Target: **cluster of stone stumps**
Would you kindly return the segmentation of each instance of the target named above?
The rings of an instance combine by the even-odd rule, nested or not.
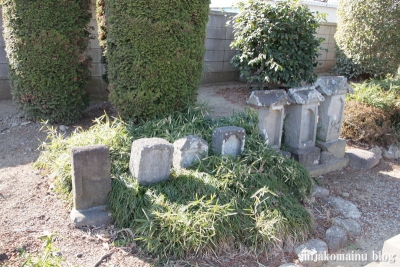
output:
[[[72,163],[73,197],[74,205],[71,214],[71,218],[75,226],[94,225],[96,226],[109,223],[111,219],[105,207],[111,187],[111,162],[108,148],[103,145],[95,145],[97,146],[76,147],[72,149]],[[177,170],[185,168],[208,155],[209,146],[205,140],[195,135],[189,135],[177,140],[172,144],[166,140],[161,138],[144,138],[133,141],[132,145],[129,165],[129,169],[133,177],[137,180],[140,185],[145,186],[165,181],[170,177],[172,167]],[[244,128],[233,126],[214,128],[212,136],[212,148],[215,153],[225,156],[237,156],[243,153],[244,149],[246,134]]]
[[[285,155],[294,158],[307,168],[312,176],[316,176],[343,168],[348,165],[348,159],[345,155],[346,141],[339,138],[342,125],[346,93],[353,93],[345,77],[337,76],[333,77],[320,77],[313,86],[293,88],[288,91],[282,90],[254,91],[247,102],[258,109],[259,121],[259,133],[265,138],[266,144],[279,151],[284,144],[284,151],[280,151]],[[283,132],[284,136],[282,141]]]

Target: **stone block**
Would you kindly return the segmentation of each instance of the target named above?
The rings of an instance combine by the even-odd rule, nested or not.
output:
[[[343,158],[345,155],[346,141],[343,139],[338,139],[333,141],[327,142],[317,141],[316,146],[320,148],[323,152],[324,151],[331,153],[337,158]]]
[[[285,107],[287,115],[285,119],[285,138],[284,143],[288,146],[294,149],[303,149],[310,148],[315,146],[318,114],[318,105],[319,101],[323,101],[324,99],[321,94],[314,89],[314,87],[305,87],[303,88],[296,88],[290,89],[287,95],[290,105]]]
[[[315,185],[314,185],[312,193],[312,196],[318,198],[328,197],[330,193],[329,190],[323,187],[322,187]]]
[[[342,76],[326,76],[318,78],[314,85],[316,90],[321,93],[324,97],[326,96],[341,95],[345,95],[348,93],[353,93],[353,89],[349,86],[347,82],[347,78]]]
[[[79,210],[84,210],[105,205],[108,199],[108,195],[111,189],[111,178],[110,174],[111,166],[111,162],[108,148],[103,145],[96,145],[94,146],[76,147],[72,148],[72,186],[74,209]]]
[[[325,101],[320,104],[319,110],[318,131],[318,135],[321,140],[325,142],[333,141],[338,139],[340,135],[343,121],[343,116],[345,104],[345,95],[336,95],[332,96],[325,96]]]
[[[361,213],[356,206],[352,203],[339,197],[330,197],[323,200],[331,205],[334,209],[346,218],[357,219],[361,217]]]
[[[290,103],[302,105],[312,103],[317,103],[321,102],[325,100],[323,96],[316,90],[314,86],[309,86],[311,87],[290,88],[288,94],[288,99]]]
[[[360,225],[356,220],[352,219],[347,219],[335,218],[333,222],[333,224],[338,226],[343,229],[347,231],[350,236],[357,236],[361,234],[361,227]]]
[[[175,169],[185,168],[194,163],[198,161],[203,157],[207,156],[208,152],[208,145],[206,141],[199,137],[194,135],[190,135],[177,140],[173,144],[174,148],[173,159],[173,165]]]
[[[326,231],[326,239],[328,247],[331,252],[335,252],[342,248],[346,246],[348,241],[347,237],[347,233],[343,229],[336,225],[335,225],[331,227]]]
[[[349,159],[349,164],[352,168],[361,169],[370,169],[372,168],[379,163],[380,160],[378,155],[377,155],[372,152],[359,149],[351,149],[346,152],[346,154]]]
[[[309,172],[311,177],[316,177],[335,171],[339,170],[349,165],[349,158],[345,157],[340,159],[335,159],[331,161],[312,166],[306,168]]]
[[[143,186],[147,186],[156,183],[168,180],[171,171],[174,148],[174,146],[167,141],[161,138],[143,138],[134,141],[132,144],[129,168],[133,177],[137,179],[138,183]]]
[[[380,264],[379,266],[382,267],[390,267],[399,266],[400,258],[400,235],[397,235],[385,241],[383,246]]]
[[[320,157],[320,164],[324,164],[335,160],[336,159],[338,159],[331,153],[326,151],[322,151]]]
[[[237,156],[243,153],[244,149],[245,141],[246,134],[244,129],[240,127],[232,126],[228,126],[226,127],[220,127],[213,130],[212,139],[212,147],[215,152],[220,154],[224,156],[227,155]]]
[[[383,150],[383,157],[385,157],[387,159],[399,159],[400,157],[400,148],[396,145],[389,145],[389,146],[388,150]],[[373,152],[376,154],[378,153]]]
[[[324,259],[323,255],[328,253],[328,248],[327,244],[323,241],[318,239],[312,239],[307,242],[295,248],[295,250],[294,250],[298,257],[301,264],[305,264],[307,266],[313,267],[317,267],[321,266],[324,262],[323,258]]]
[[[291,151],[291,156],[302,165],[306,167],[315,166],[313,165],[318,165],[320,160],[320,149],[316,147],[309,147],[305,149],[300,149]]]
[[[319,112],[318,129],[319,127],[318,136],[325,142],[333,141],[339,138],[341,130],[343,119],[344,108],[345,104],[345,94],[354,92],[347,82],[347,78],[340,76],[327,77],[321,77],[316,81],[315,86],[316,90],[321,93],[325,97],[325,101],[320,104]]]
[[[281,146],[282,140],[283,120],[285,115],[285,110],[284,105],[288,105],[288,102],[285,90],[265,90],[263,91],[253,91],[247,103],[258,107],[258,116],[259,120],[258,125],[258,130],[260,134],[264,137],[266,144],[272,147],[277,150],[279,150]]]
[[[70,217],[72,221],[76,227],[89,226],[97,226],[106,225],[111,223],[111,217],[108,211],[105,206],[100,206],[96,207],[84,210],[79,210],[73,209],[70,214]]]

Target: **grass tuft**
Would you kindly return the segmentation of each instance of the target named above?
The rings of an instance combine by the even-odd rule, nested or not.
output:
[[[258,118],[254,112],[248,111],[228,118],[212,119],[208,117],[206,107],[188,107],[182,112],[176,112],[166,118],[159,118],[137,125],[101,119],[88,131],[76,133],[66,140],[50,132],[50,141],[43,145],[44,150],[36,165],[47,168],[63,175],[58,184],[63,187],[63,192],[70,192],[70,173],[67,162],[54,164],[58,161],[65,161],[72,146],[93,144],[86,141],[94,142],[92,136],[101,133],[96,142],[111,146],[112,156],[112,188],[109,200],[109,206],[117,228],[131,228],[136,240],[151,252],[163,257],[182,257],[189,254],[220,253],[229,249],[234,249],[245,246],[257,253],[277,246],[281,246],[305,239],[312,229],[313,219],[301,203],[311,191],[312,183],[307,171],[294,160],[285,158],[265,146],[265,141],[259,136],[257,126]],[[128,167],[131,142],[139,138],[152,137],[160,137],[172,142],[186,135],[196,134],[211,143],[212,129],[229,125],[243,127],[246,131],[245,153],[238,157],[222,157],[210,152],[208,156],[185,170],[173,170],[168,181],[146,187],[140,186],[129,172]]]

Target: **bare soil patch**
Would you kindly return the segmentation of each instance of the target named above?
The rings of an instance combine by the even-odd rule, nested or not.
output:
[[[22,250],[32,253],[41,251],[42,241],[37,238],[45,232],[56,233],[55,244],[65,261],[65,266],[93,266],[105,255],[112,254],[104,259],[99,266],[150,266],[156,263],[158,259],[143,252],[139,246],[131,242],[120,248],[114,248],[110,241],[117,229],[110,226],[99,228],[91,228],[75,229],[69,219],[69,205],[55,193],[49,177],[34,169],[32,165],[39,155],[38,146],[47,136],[41,129],[41,123],[24,121],[22,114],[10,100],[0,101],[0,253],[0,266],[21,266],[23,260],[18,254]],[[360,220],[363,231],[361,236],[351,240],[348,247],[338,253],[365,252],[380,251],[385,240],[400,233],[400,161],[381,160],[379,164],[371,170],[366,171],[354,170],[349,167],[317,178],[317,183],[329,189],[332,196],[339,196],[356,204],[362,213]],[[295,255],[278,249],[267,254],[263,253],[257,257],[252,256],[246,251],[231,251],[222,256],[205,255],[201,258],[190,258],[178,261],[171,259],[165,266],[189,266],[197,264],[199,266],[278,266],[284,263],[295,261]],[[198,99],[199,103],[207,102],[212,109],[214,117],[228,116],[235,112],[243,111],[250,93],[244,84],[230,83],[231,84],[208,85],[200,87]],[[315,237],[324,239],[325,230],[331,225],[335,212],[317,200],[316,204],[308,207],[316,218]],[[98,102],[90,106],[79,124],[68,126],[66,136],[77,127],[88,128],[91,124],[93,119],[104,114],[104,110],[112,116],[116,113],[108,102]],[[324,266],[363,266],[367,263],[353,263],[329,262]]]

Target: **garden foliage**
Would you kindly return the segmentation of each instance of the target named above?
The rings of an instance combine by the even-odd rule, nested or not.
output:
[[[173,1],[145,0],[132,1],[128,0],[107,0],[105,7],[106,27],[107,33],[106,47],[110,100],[124,118],[137,119],[147,119],[159,114],[166,114],[180,109],[188,103],[193,103],[196,99],[196,91],[201,78],[205,48],[206,25],[207,24],[210,0]]]
[[[27,118],[36,120],[42,119],[54,122],[72,123],[78,120],[88,103],[88,98],[85,93],[84,88],[87,80],[90,76],[89,68],[90,60],[85,54],[88,46],[89,36],[89,30],[88,25],[91,17],[90,10],[90,0],[73,1],[55,0],[1,0],[4,24],[4,34],[7,56],[9,60],[9,74],[14,101],[20,105],[24,111]]]
[[[297,1],[278,1],[250,0],[245,2],[239,2],[240,13],[233,18],[233,26],[235,39],[231,46],[234,49],[238,49],[238,53],[231,61],[233,65],[239,67],[241,75],[251,82],[275,84],[285,84],[289,86],[298,86],[302,80],[311,83],[315,81],[317,77],[313,69],[318,65],[317,60],[319,47],[323,39],[315,36],[319,23],[323,18],[321,14],[311,12],[306,5],[299,4]]]
[[[336,61],[334,69],[338,74],[346,76],[350,78],[368,78],[373,77],[377,78],[385,76],[388,74],[395,74],[399,67],[400,63],[400,51],[399,47],[400,39],[400,1],[396,0],[372,0],[370,1],[358,0],[349,1],[341,0],[338,7],[338,27],[335,35],[335,39],[337,46],[336,57]]]
[[[68,140],[58,135],[52,130],[36,165],[48,169],[57,176],[57,187],[66,192],[71,191],[70,151],[73,146],[78,146],[104,143],[109,147],[112,160],[112,190],[110,194],[109,206],[117,227],[132,229],[137,241],[149,251],[162,256],[174,256],[179,257],[191,253],[200,254],[210,252],[218,253],[244,246],[258,253],[275,246],[289,245],[296,241],[303,241],[312,230],[312,217],[301,204],[310,192],[312,185],[308,172],[294,160],[283,157],[265,146],[265,141],[259,136],[257,127],[258,117],[253,113],[239,114],[229,118],[210,119],[205,109],[200,107],[189,107],[180,112],[175,112],[169,116],[151,120],[146,123],[126,125],[120,121],[99,120],[89,130],[75,133]],[[212,131],[214,127],[236,125],[244,128],[247,134],[244,154],[238,157],[222,157],[209,151],[209,156],[184,171],[173,171],[168,181],[146,187],[139,185],[129,172],[130,149],[133,140],[146,137],[160,137],[172,142],[186,135],[196,134],[211,143]]]
[[[351,85],[354,90],[354,94],[347,95],[347,100],[350,100],[346,104],[342,132],[342,137],[349,139],[356,143],[366,143],[370,145],[388,145],[396,143],[400,140],[400,134],[399,130],[400,122],[400,78],[388,76],[384,79],[375,79],[367,80],[362,83],[354,83]]]

